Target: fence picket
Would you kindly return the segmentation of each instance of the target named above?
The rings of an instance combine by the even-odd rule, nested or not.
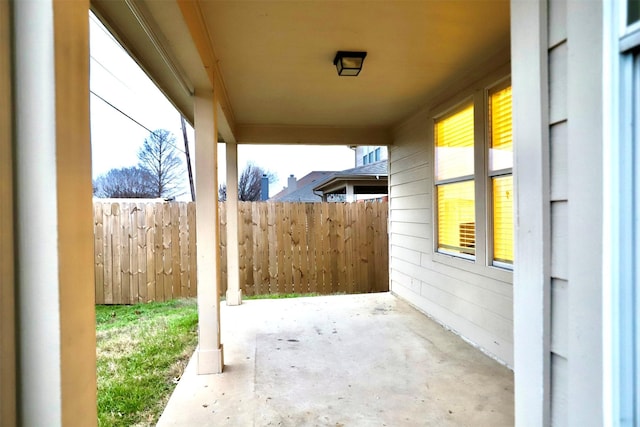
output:
[[[317,257],[318,249],[317,230],[320,223],[317,214],[318,210],[316,207],[318,203],[308,203],[304,205],[304,209],[306,218],[306,228],[305,232],[307,240],[307,246],[308,288],[307,292],[312,293],[318,293],[318,264]]]
[[[153,226],[154,232],[154,245],[155,279],[155,284],[154,288],[156,297],[156,301],[165,301],[164,286],[164,277],[163,270],[164,264],[162,256],[163,256],[163,232],[162,234],[163,226],[163,204],[155,205],[155,214]]]
[[[154,225],[155,221],[155,215],[156,205],[152,203],[147,203],[145,206],[146,240],[146,252],[147,272],[146,277],[147,301],[156,301],[155,283],[156,285],[155,276],[155,229]]]
[[[277,292],[278,286],[278,257],[277,234],[276,211],[276,203],[269,203],[267,206],[267,217],[268,239],[268,259],[269,283],[268,292],[273,293]]]
[[[174,298],[179,298],[183,295],[181,293],[180,270],[180,213],[178,203],[170,203],[171,227],[171,238],[170,242],[171,254],[171,291]]]
[[[138,270],[137,297],[136,302],[147,302],[147,285],[146,281],[147,277],[147,258],[146,253],[147,249],[145,223],[145,213],[144,204],[140,203],[136,203],[136,232],[138,235],[138,246],[136,249],[136,255],[138,259]]]
[[[269,264],[270,256],[269,252],[270,246],[268,224],[268,204],[264,203],[255,204],[259,207],[258,215],[259,229],[259,234],[256,240],[259,244],[260,248],[259,251],[260,257],[255,262],[260,264],[260,293],[264,294],[268,294],[271,280]]]
[[[120,256],[121,268],[120,272],[121,294],[122,300],[131,303],[130,290],[131,274],[130,261],[130,245],[131,247],[130,236],[131,225],[130,216],[130,203],[123,203],[120,210],[120,217],[121,219],[119,231],[120,235]]]
[[[94,205],[94,232],[95,274],[95,296],[96,304],[104,304],[104,253],[103,249],[104,245],[104,230],[103,207],[102,203],[96,202]]]
[[[187,206],[188,226],[189,240],[188,249],[189,257],[189,296],[194,298],[197,294],[197,258],[196,245],[197,241],[196,236],[196,221],[195,203],[189,203]]]
[[[172,283],[171,285],[172,277],[171,246],[172,233],[171,208],[169,203],[164,203],[162,211],[163,216],[162,225],[162,234],[163,238],[162,243],[162,259],[163,263],[162,270],[164,294],[164,299],[169,300],[173,298],[172,291]]]

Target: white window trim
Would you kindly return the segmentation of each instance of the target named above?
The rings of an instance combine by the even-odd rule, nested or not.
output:
[[[430,131],[433,139],[433,145],[432,156],[434,168],[433,179],[433,200],[432,204],[433,208],[433,253],[443,255],[449,257],[458,258],[469,261],[474,261],[478,256],[478,247],[477,242],[478,231],[477,220],[475,225],[476,243],[474,250],[474,255],[452,252],[438,248],[439,237],[438,222],[438,211],[437,190],[438,186],[465,182],[474,181],[474,195],[477,194],[477,155],[476,151],[477,131],[475,127],[476,115],[477,114],[475,106],[476,102],[475,96],[471,95],[461,100],[432,119]],[[474,106],[474,173],[470,175],[466,175],[440,180],[436,178],[436,152],[435,130],[436,122],[446,119],[456,114],[470,106]],[[475,209],[475,216],[477,219],[477,201],[474,201]]]
[[[640,135],[637,129],[635,135],[631,131],[634,121],[640,120],[640,113],[633,111],[634,93],[640,86],[640,21],[628,26],[626,16],[626,1],[605,3],[603,33],[603,142],[603,254],[603,344],[604,426],[631,426],[640,421],[640,399],[635,389],[640,386],[640,370],[633,362],[639,358],[640,319],[635,310],[640,304],[637,280],[640,268],[636,258],[640,252],[640,241],[633,241],[628,230],[634,226],[634,218],[640,198],[640,173],[634,171],[634,162],[638,165]],[[635,108],[639,108],[637,92]]]
[[[488,107],[489,93],[501,87],[507,87],[510,83],[510,76],[497,76],[493,75],[479,82],[475,90],[468,92],[463,96],[452,99],[430,111],[429,130],[432,149],[430,151],[431,161],[433,165],[432,218],[432,230],[434,238],[432,244],[432,261],[498,280],[511,283],[513,279],[513,265],[494,261],[492,254],[493,237],[488,235],[492,233],[492,201],[491,177],[507,174],[513,174],[513,168],[489,173],[489,144]],[[467,181],[469,177],[473,179],[475,188],[476,234],[475,256],[453,253],[438,248],[437,186],[446,183]],[[467,106],[473,102],[474,110],[474,175],[447,180],[436,180],[435,173],[435,139],[434,134],[436,122],[453,114]]]
[[[509,263],[493,260],[493,246],[494,242],[493,231],[493,195],[492,178],[510,175],[513,177],[513,164],[511,168],[490,171],[490,144],[491,140],[490,129],[488,122],[490,118],[488,105],[490,100],[490,95],[511,86],[511,77],[507,76],[499,80],[492,85],[485,88],[484,93],[485,98],[484,103],[485,113],[483,122],[485,127],[484,138],[484,147],[485,173],[486,181],[485,188],[486,196],[485,198],[487,205],[484,212],[486,213],[486,234],[492,236],[486,238],[487,248],[485,260],[487,265],[498,268],[513,271],[514,263]],[[514,247],[515,245],[515,229],[514,231]],[[514,192],[515,190],[515,180],[514,182]],[[515,156],[512,161],[515,162]]]

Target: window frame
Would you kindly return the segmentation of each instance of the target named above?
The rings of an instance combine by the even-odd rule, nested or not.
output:
[[[434,246],[433,251],[436,253],[469,261],[474,261],[478,255],[477,220],[477,204],[475,198],[477,192],[475,179],[476,175],[476,147],[477,143],[475,123],[476,120],[475,115],[476,113],[474,96],[471,96],[461,101],[432,119],[433,154],[433,163],[434,167],[433,174],[433,193],[434,231]],[[473,255],[461,253],[450,252],[439,248],[439,236],[438,193],[438,187],[446,185],[466,182],[470,181],[474,183],[474,208],[475,212],[474,217],[476,219],[474,227],[475,229],[475,246]],[[437,148],[435,134],[437,122],[445,120],[465,110],[468,106],[473,106],[474,124],[474,143],[473,147],[474,153],[474,173],[470,175],[462,175],[452,178],[437,180],[437,161],[436,150]]]
[[[605,256],[604,260],[603,279],[612,285],[604,287],[603,310],[605,353],[605,390],[606,424],[617,426],[636,425],[640,420],[640,397],[637,392],[640,387],[640,369],[635,362],[640,355],[640,316],[636,313],[640,303],[640,289],[636,282],[640,274],[640,263],[636,259],[640,251],[640,228],[634,219],[640,210],[640,172],[633,167],[640,161],[640,131],[637,127],[640,121],[640,19],[628,25],[627,1],[611,2],[609,9],[605,7],[606,19],[603,33],[605,70],[603,90],[605,95],[603,108],[604,136],[611,144],[604,144],[604,223],[603,238]],[[637,131],[632,131],[635,123]]]
[[[489,123],[491,118],[489,104],[492,94],[505,89],[511,86],[511,77],[506,77],[492,86],[485,88],[485,97],[484,106],[486,110],[484,122],[486,129],[485,136],[486,174],[487,178],[486,193],[487,209],[486,213],[487,235],[492,237],[487,238],[487,257],[486,261],[488,265],[508,270],[513,270],[514,262],[509,263],[498,261],[494,259],[494,241],[495,243],[493,205],[494,200],[493,196],[493,179],[505,176],[514,176],[513,171],[513,162],[511,168],[496,169],[492,171],[490,167],[490,153],[492,138]],[[514,145],[512,141],[512,151]],[[515,183],[513,192],[515,193]],[[515,240],[515,231],[513,237]]]
[[[492,183],[491,176],[506,175],[508,170],[515,179],[515,172],[513,167],[503,170],[489,171],[489,153],[490,143],[488,122],[489,118],[489,94],[511,85],[511,76],[503,74],[484,79],[475,90],[470,91],[458,98],[450,100],[430,112],[429,127],[431,142],[431,156],[433,168],[431,175],[433,181],[432,188],[432,232],[434,237],[432,243],[432,261],[463,269],[498,280],[512,282],[514,264],[493,262],[493,193],[490,187]],[[475,217],[476,221],[475,232],[475,258],[440,250],[438,244],[437,186],[454,180],[436,180],[436,152],[435,130],[436,122],[460,111],[472,102],[474,109],[474,174],[470,177],[475,182]],[[514,194],[516,185],[514,180]],[[463,181],[458,177],[457,181]]]

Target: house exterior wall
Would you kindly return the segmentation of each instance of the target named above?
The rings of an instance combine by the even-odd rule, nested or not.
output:
[[[603,371],[602,308],[603,212],[602,196],[603,192],[603,72],[603,2],[567,2],[567,37],[570,48],[567,70],[568,152],[568,201],[568,263],[569,267],[568,338],[568,425],[587,425],[596,420],[603,421],[603,398],[602,375]]]
[[[550,417],[552,425],[567,425],[568,417],[568,321],[568,254],[568,164],[568,148],[567,71],[568,53],[566,0],[548,3],[548,38],[547,42],[549,90],[548,124],[549,128],[549,158],[550,194],[549,198],[551,243],[550,294],[550,370],[551,374],[550,389]]]
[[[603,419],[602,394],[602,100],[602,27],[602,4],[598,2],[570,2],[562,1],[512,2],[512,49],[517,190],[516,265],[514,284],[516,425],[600,425]]]
[[[433,118],[444,111],[448,106],[464,100],[471,96],[483,98],[485,89],[509,75],[508,54],[489,62],[476,73],[458,86],[435,97],[429,105],[398,127],[394,134],[394,143],[389,148],[390,246],[390,288],[393,293],[405,299],[428,315],[509,366],[513,364],[512,294],[511,271],[481,265],[484,261],[475,262],[434,253],[434,222]]]
[[[386,146],[357,146],[355,150],[355,167],[361,166],[378,161],[387,160],[388,158],[388,150]],[[376,150],[380,150],[377,153]]]

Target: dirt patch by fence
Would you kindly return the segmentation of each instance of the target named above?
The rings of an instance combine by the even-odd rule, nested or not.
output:
[[[276,293],[317,293],[322,294],[388,291],[388,268],[387,203],[284,203],[240,202],[238,215],[239,231],[240,285],[245,295]],[[160,301],[196,295],[195,203],[168,203],[104,202],[96,200],[94,207],[96,289],[96,304],[126,304],[150,301]],[[221,294],[226,292],[226,219],[225,205],[221,203],[221,251],[222,259]]]

